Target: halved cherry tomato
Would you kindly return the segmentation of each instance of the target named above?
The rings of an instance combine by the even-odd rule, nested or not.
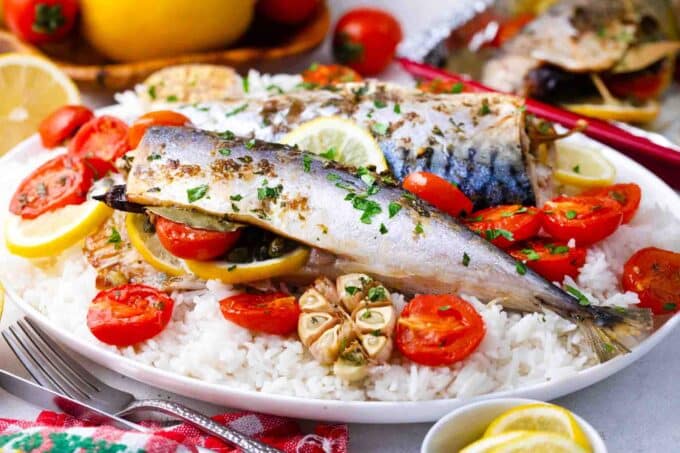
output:
[[[316,63],[313,63],[309,68],[302,72],[303,79],[306,83],[321,87],[340,83],[355,82],[361,81],[362,79],[361,75],[352,69],[346,66],[335,64],[324,65]]]
[[[221,312],[226,319],[242,327],[255,331],[278,335],[287,335],[296,332],[300,310],[295,297],[283,293],[251,294],[244,293],[226,298],[220,301]]]
[[[625,99],[631,98],[641,101],[658,98],[663,90],[666,88],[665,77],[669,77],[662,72],[648,72],[636,72],[628,74],[617,74],[607,77],[604,81],[608,89],[614,96]]]
[[[172,254],[180,258],[203,261],[208,261],[216,258],[224,254],[233,247],[240,237],[241,233],[240,229],[230,232],[222,232],[199,229],[175,222],[162,217],[158,217],[155,223],[156,233],[161,244]]]
[[[628,291],[632,291],[638,294],[640,301],[639,305],[652,310],[654,314],[662,314],[675,313],[680,310],[680,254],[657,248],[651,247],[640,250],[630,257],[624,266],[622,281],[623,288]]]
[[[173,311],[174,301],[166,294],[154,288],[138,284],[127,284],[99,292],[95,297],[89,307],[87,315],[87,325],[94,336],[104,343],[117,346],[129,346],[149,339],[160,333],[170,321]]]
[[[526,25],[534,19],[534,15],[526,13],[524,14],[520,14],[510,19],[500,23],[496,34],[493,40],[488,45],[492,47],[499,48],[503,46],[503,44],[519,33],[524,27]]]
[[[625,224],[631,221],[638,209],[641,199],[641,189],[636,183],[628,183],[626,184],[618,184],[610,186],[590,189],[581,195],[585,196],[608,197],[618,202],[621,206],[623,214],[622,224]]]
[[[10,205],[10,212],[25,219],[33,219],[48,211],[52,211],[67,205],[79,204],[85,201],[87,193],[93,182],[92,170],[81,160],[67,155],[60,155],[43,164],[24,179],[13,196]]]
[[[463,220],[467,227],[500,248],[507,248],[516,243],[536,236],[541,226],[541,219],[540,212],[537,208],[518,205],[504,205],[493,207],[474,212]]]
[[[597,242],[611,235],[619,226],[623,217],[621,205],[613,199],[606,197],[577,196],[573,197],[561,196],[546,203],[543,208],[543,227],[549,235],[560,240],[567,241],[573,238],[577,245],[583,246]]]
[[[475,350],[482,340],[485,334],[485,326],[483,320],[471,304],[454,295],[419,295],[410,301],[403,310],[398,320],[396,328],[396,344],[401,353],[414,362],[429,366],[439,366],[452,364],[465,358]]]
[[[73,29],[79,9],[77,0],[4,0],[5,21],[13,33],[25,41],[35,44],[40,44],[59,41]]]
[[[85,159],[96,171],[96,177],[102,177],[109,171],[115,172],[114,161],[128,151],[128,127],[123,121],[111,116],[102,116],[91,120],[82,126],[69,145],[69,154]]]
[[[357,8],[347,13],[341,17],[335,28],[333,40],[333,52],[337,61],[350,67],[365,76],[377,74],[387,67],[393,58],[397,47],[402,38],[401,28],[397,20],[387,12],[373,8]]]
[[[579,273],[579,269],[585,264],[586,256],[586,249],[579,247],[569,248],[565,243],[546,238],[538,238],[516,245],[507,252],[516,259],[525,263],[530,268],[551,282],[562,282],[566,275],[576,278]]]
[[[53,148],[59,146],[67,139],[72,137],[82,125],[91,120],[94,116],[92,111],[86,107],[79,105],[66,105],[56,110],[42,120],[39,126],[39,132],[43,146],[49,148]]]
[[[475,92],[483,92],[461,81],[451,80],[444,80],[437,78],[427,81],[420,81],[417,86],[421,91],[436,94],[453,94]]]
[[[129,129],[128,134],[128,144],[130,149],[135,149],[138,145],[148,128],[152,126],[158,126],[162,125],[169,126],[182,126],[190,124],[190,120],[185,115],[172,111],[162,110],[158,111],[150,112],[138,118]]]
[[[473,203],[458,187],[441,177],[435,174],[426,172],[415,172],[408,175],[403,182],[403,188],[429,203],[444,212],[454,217],[472,212],[473,207]]]

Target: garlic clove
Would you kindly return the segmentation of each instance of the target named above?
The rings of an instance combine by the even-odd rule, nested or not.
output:
[[[341,301],[347,310],[351,313],[364,297],[364,286],[373,280],[365,274],[357,273],[350,273],[352,274],[341,275],[336,281],[336,289]]]
[[[298,322],[298,335],[303,344],[308,345],[317,340],[321,334],[339,321],[336,317],[330,314],[321,312],[307,313],[303,312],[300,316]]]
[[[378,307],[362,306],[355,311],[353,318],[356,326],[362,333],[377,332],[387,335],[391,335],[396,322],[396,311],[392,305]]]
[[[392,352],[393,346],[392,340],[385,336],[381,335],[376,335],[372,333],[361,336],[361,343],[369,357],[377,362],[382,363],[386,362],[389,358]]]
[[[310,288],[300,297],[298,303],[302,312],[323,312],[332,313],[334,309],[330,302],[318,291],[314,288]]]

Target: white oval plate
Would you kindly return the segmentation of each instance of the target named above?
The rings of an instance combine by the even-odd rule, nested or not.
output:
[[[579,372],[567,378],[466,399],[441,399],[437,400],[392,402],[382,401],[350,401],[311,399],[236,389],[191,378],[153,367],[127,358],[71,335],[67,330],[51,325],[46,317],[20,298],[12,288],[11,281],[3,279],[7,295],[32,319],[67,346],[97,363],[147,384],[186,396],[215,404],[291,417],[342,422],[367,423],[410,423],[434,421],[456,408],[471,402],[500,397],[519,397],[543,400],[551,400],[594,384],[621,370],[646,354],[675,328],[680,321],[680,316],[672,317],[628,354]],[[669,207],[671,212],[680,213],[680,197],[662,181],[639,164],[612,149],[581,135],[575,135],[567,139],[575,145],[599,148],[617,169],[619,181],[635,181],[641,187],[645,198]],[[20,161],[32,154],[44,152],[38,137],[34,136],[21,143],[0,159],[0,166],[14,160]],[[107,113],[117,114],[115,107],[105,109]]]

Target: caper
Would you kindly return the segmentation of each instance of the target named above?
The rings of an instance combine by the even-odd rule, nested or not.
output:
[[[282,256],[284,254],[286,246],[286,241],[282,238],[278,237],[270,242],[268,250],[269,257],[274,258]]]
[[[230,262],[241,263],[249,261],[249,250],[245,247],[237,247],[232,249],[227,256],[227,260]]]
[[[149,217],[147,216],[143,224],[143,231],[146,233],[152,234],[156,232],[155,226],[151,221]]]

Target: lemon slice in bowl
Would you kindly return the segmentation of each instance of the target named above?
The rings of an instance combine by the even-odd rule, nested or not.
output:
[[[44,58],[31,55],[12,53],[0,56],[0,114],[0,155],[35,132],[39,124],[46,116],[59,107],[66,104],[76,104],[80,102],[80,98],[78,90],[74,83],[56,66]]]
[[[206,280],[216,279],[229,284],[245,283],[289,274],[304,266],[309,257],[309,249],[300,245],[295,249],[279,257],[266,260],[246,263],[233,263],[226,261],[206,261],[184,260],[188,268],[195,276]]]
[[[567,104],[563,105],[566,109],[582,115],[588,116],[605,120],[618,121],[636,123],[645,123],[653,121],[658,116],[660,109],[658,102],[653,101],[649,101],[641,106],[636,106],[624,103],[609,104],[605,103],[579,104]]]
[[[188,272],[183,260],[176,257],[170,253],[163,247],[155,233],[149,231],[145,228],[147,216],[143,214],[127,213],[125,221],[126,229],[131,244],[144,259],[148,263],[157,270],[172,276],[181,276]]]
[[[597,149],[566,144],[557,141],[556,154],[557,168],[554,174],[555,178],[562,183],[582,187],[596,187],[609,185],[613,183],[616,176],[616,172],[615,168]]]
[[[102,203],[93,200],[89,200],[79,205],[68,205],[54,211],[45,213],[34,219],[23,219],[19,216],[9,214],[5,226],[5,238],[7,249],[13,254],[29,258],[45,257],[57,254],[74,244],[94,230],[112,214],[112,209]]]
[[[289,145],[296,145],[301,149],[336,161],[347,166],[358,167],[365,167],[374,166],[377,173],[389,170],[383,153],[378,144],[369,131],[359,126],[352,121],[338,117],[320,117],[302,124],[290,132],[281,139],[281,143]]]
[[[582,447],[582,446],[570,439],[553,433],[545,432],[530,432],[503,443],[489,450],[489,453],[523,453],[527,452],[536,453],[587,453],[591,450]]]
[[[474,442],[461,450],[459,453],[490,453],[494,448],[517,438],[531,433],[531,431],[509,431],[488,437],[484,437]]]
[[[556,405],[542,403],[519,406],[509,410],[493,420],[484,433],[485,438],[506,432],[519,430],[538,431],[555,434],[571,440],[587,451],[591,448],[586,436],[575,417],[568,410]]]

